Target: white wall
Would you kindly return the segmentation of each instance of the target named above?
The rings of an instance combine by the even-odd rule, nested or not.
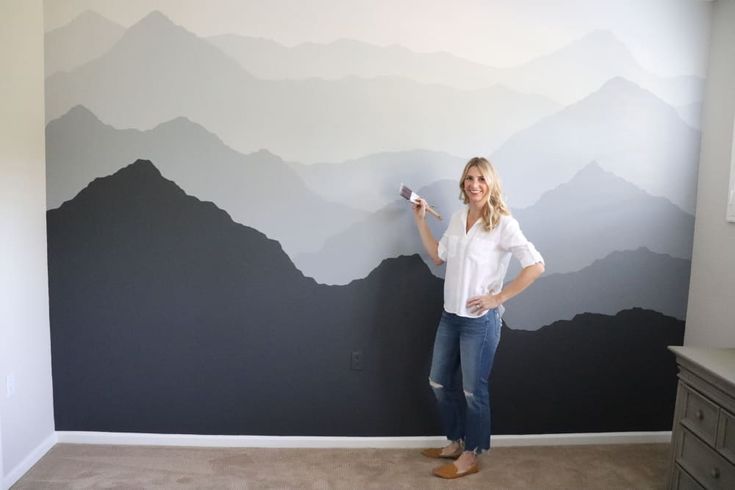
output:
[[[54,443],[54,429],[49,326],[45,215],[44,97],[43,48],[43,17],[41,0],[1,0],[0,5],[0,114],[0,416],[2,427],[3,485],[10,485]],[[6,395],[6,381],[9,374],[15,375],[16,392],[10,399]]]
[[[733,119],[735,115],[735,0],[720,0],[714,3],[709,66],[704,102],[702,146],[700,162],[692,269],[685,339],[685,345],[720,347],[735,347],[735,224],[725,221],[730,168],[733,128]]]

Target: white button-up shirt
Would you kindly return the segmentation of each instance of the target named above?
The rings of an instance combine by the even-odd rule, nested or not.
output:
[[[500,293],[511,257],[515,257],[524,268],[539,262],[543,263],[543,259],[532,243],[527,240],[520,228],[518,221],[510,216],[502,216],[496,228],[491,231],[485,231],[482,219],[478,219],[469,230],[465,233],[468,213],[468,207],[453,214],[448,227],[438,244],[438,256],[446,262],[446,270],[444,288],[444,309],[459,316],[475,318],[485,313],[478,314],[468,310],[466,306],[468,300],[475,296]],[[498,312],[503,313],[502,305]]]

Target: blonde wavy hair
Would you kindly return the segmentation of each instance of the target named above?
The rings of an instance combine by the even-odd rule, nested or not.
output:
[[[489,231],[494,229],[499,223],[501,216],[505,215],[510,216],[510,210],[504,201],[502,195],[502,186],[498,174],[493,166],[486,158],[480,157],[474,157],[468,161],[464,168],[459,184],[460,192],[459,198],[465,204],[469,204],[469,199],[464,189],[464,183],[470,169],[474,167],[478,169],[480,173],[484,178],[489,190],[486,201],[481,211],[481,216],[485,230]]]

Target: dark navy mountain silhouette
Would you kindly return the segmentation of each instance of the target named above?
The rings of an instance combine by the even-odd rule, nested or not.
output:
[[[643,430],[670,431],[676,391],[676,370],[672,356],[665,346],[683,344],[684,322],[652,311],[635,308],[611,316],[596,314],[580,314],[571,320],[556,322],[536,332],[506,329],[502,333],[501,347],[496,355],[492,381],[493,416],[502,426],[503,433],[517,434],[524,433],[614,432]]]
[[[74,198],[48,214],[50,286],[56,421],[60,430],[88,430],[220,434],[413,435],[438,432],[426,379],[433,333],[441,307],[441,285],[417,256],[387,260],[363,280],[343,288],[324,287],[301,275],[277,243],[254,229],[233,222],[225,212],[186,194],[172,182],[164,179],[150,162],[140,160],[109,177],[97,179]],[[363,351],[364,370],[350,371],[350,352]]]
[[[433,277],[417,255],[385,260],[365,278],[344,286],[323,286],[300,274],[277,243],[254,229],[233,222],[223,210],[187,195],[147,161],[138,161],[108,177],[95,180],[74,198],[48,213],[50,305],[55,416],[57,429],[126,432],[219,434],[397,436],[436,434],[440,431],[427,379],[433,336],[441,308],[441,280]],[[504,332],[493,382],[501,397],[494,396],[495,433],[564,432],[623,430],[663,430],[671,424],[671,401],[675,382],[673,361],[665,355],[665,345],[680,342],[684,323],[648,310],[630,310],[613,317],[585,315],[532,332]],[[595,395],[603,402],[614,396],[615,404],[600,403],[576,420],[566,417],[580,404],[577,398]],[[350,352],[363,352],[363,370],[350,371]],[[527,399],[537,397],[538,404],[550,401],[540,422],[529,417],[540,409]],[[554,398],[550,400],[546,386],[554,386]],[[566,354],[573,347],[578,359]],[[528,419],[527,430],[517,423]]]

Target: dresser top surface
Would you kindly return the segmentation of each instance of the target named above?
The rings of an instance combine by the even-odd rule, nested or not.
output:
[[[679,346],[669,346],[668,348],[678,356],[691,362],[719,377],[731,384],[735,385],[735,348],[706,348]]]

